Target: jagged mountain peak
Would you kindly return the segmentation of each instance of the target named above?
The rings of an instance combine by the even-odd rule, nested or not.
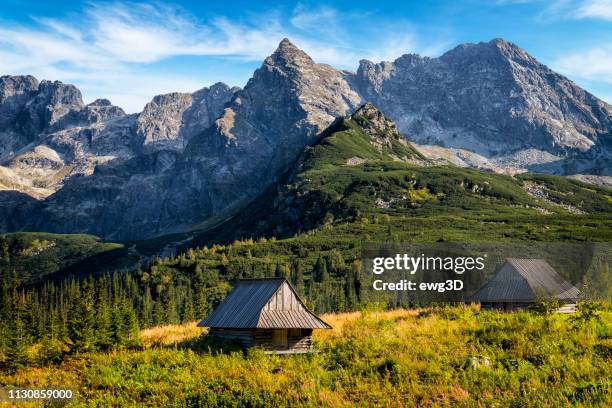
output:
[[[213,121],[223,112],[223,106],[232,99],[232,95],[238,90],[220,82],[209,87],[205,87],[193,93],[185,93],[175,92],[156,96],[147,104],[142,112],[138,115],[136,131],[143,144],[155,149],[160,148],[176,150],[182,150],[193,136],[202,132],[212,125]]]
[[[88,104],[87,106],[113,106],[110,100],[109,100],[105,98],[99,98]]]
[[[352,117],[361,116],[366,116],[371,114],[374,115],[382,114],[379,109],[370,102],[366,102],[353,112]]]
[[[288,39],[284,38],[279,44],[277,48],[271,56],[266,59],[266,62],[272,65],[279,65],[288,66],[290,65],[297,66],[311,65],[315,63],[308,54],[296,46]]]
[[[338,165],[352,165],[370,161],[401,161],[422,164],[427,161],[407,140],[398,130],[395,123],[370,102],[366,102],[350,115],[336,119],[331,125],[322,132],[318,145],[323,147],[317,151],[320,157],[309,155],[310,166],[317,166],[316,162],[323,163],[332,162]]]

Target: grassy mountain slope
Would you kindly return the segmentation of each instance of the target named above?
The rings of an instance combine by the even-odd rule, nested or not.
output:
[[[7,279],[15,272],[22,283],[28,285],[41,283],[47,280],[59,281],[69,277],[80,277],[90,275],[98,275],[105,272],[128,270],[133,270],[141,263],[146,263],[155,256],[164,253],[164,249],[188,238],[189,234],[173,234],[143,241],[123,242],[114,242],[106,241],[96,236],[85,234],[58,234],[42,232],[18,232],[12,233],[0,234],[0,278]]]
[[[288,237],[326,225],[336,227],[369,219],[382,219],[397,218],[393,223],[402,224],[406,218],[413,222],[427,220],[443,239],[446,230],[463,228],[461,220],[498,220],[505,225],[508,234],[534,223],[544,225],[567,221],[579,230],[591,220],[599,220],[600,230],[574,236],[575,240],[610,238],[610,215],[612,211],[612,195],[610,191],[560,177],[547,175],[525,174],[515,177],[446,165],[425,159],[397,132],[395,125],[371,105],[366,105],[350,117],[338,120],[325,131],[318,143],[307,148],[280,184],[267,191],[260,199],[256,200],[240,215],[200,236],[200,243],[210,243],[250,236],[269,235]],[[527,191],[526,184],[538,186],[548,197],[545,201]],[[448,228],[439,229],[433,225],[444,218],[448,221]],[[493,227],[487,236],[495,237]],[[549,239],[560,239],[552,234]]]

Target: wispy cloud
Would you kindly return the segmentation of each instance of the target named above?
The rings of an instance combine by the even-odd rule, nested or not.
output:
[[[594,18],[599,19],[608,20],[612,21],[612,0],[589,0],[582,3],[577,10],[576,16],[582,18]]]
[[[612,20],[612,0],[557,0],[548,2],[541,2],[544,6],[540,14],[540,18],[545,21],[556,20],[580,20],[584,19],[601,20],[607,21]]]
[[[99,5],[91,2],[78,16],[67,19],[34,18],[31,24],[16,24],[4,23],[0,28],[0,74],[33,74],[40,78],[57,79],[76,83],[89,99],[115,94],[114,102],[125,107],[129,111],[138,111],[154,94],[174,90],[194,90],[206,84],[187,77],[158,74],[150,68],[173,57],[186,56],[206,56],[236,58],[246,61],[260,61],[274,50],[281,38],[288,36],[317,61],[345,68],[355,68],[359,59],[366,58],[374,60],[393,59],[407,52],[435,52],[439,48],[421,46],[415,31],[406,23],[401,31],[380,21],[371,32],[370,43],[358,48],[351,42],[348,27],[356,16],[329,7],[309,8],[299,5],[286,17],[273,10],[246,21],[231,20],[221,15],[202,22],[179,7],[162,4],[114,3]]]
[[[553,64],[556,69],[568,75],[592,80],[596,80],[606,82],[612,84],[612,46],[595,46],[584,51],[580,51],[559,57]]]

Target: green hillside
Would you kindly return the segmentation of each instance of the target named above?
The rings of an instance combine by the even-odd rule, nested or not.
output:
[[[0,235],[0,279],[7,280],[14,271],[23,283],[34,283],[51,278],[58,278],[87,271],[99,271],[106,268],[110,270],[121,267],[127,252],[123,244],[106,242],[95,236],[82,234],[61,234],[21,232]]]
[[[437,238],[451,240],[459,238],[470,240],[475,238],[490,239],[504,238],[552,240],[566,239],[579,240],[604,240],[611,235],[612,192],[561,177],[547,175],[525,174],[515,177],[436,163],[425,159],[397,132],[394,124],[373,107],[367,105],[351,117],[338,120],[325,131],[318,143],[307,148],[279,185],[274,186],[230,221],[201,235],[199,243],[209,244],[253,236],[289,237],[326,225],[331,227],[349,224],[395,219],[386,223],[400,226],[414,223],[421,224],[420,231],[429,223]],[[500,237],[494,226],[489,225],[481,232],[476,224],[474,233],[459,233],[470,220],[483,224],[503,223],[506,235]],[[562,223],[569,233],[561,236],[550,227],[546,232],[541,230],[545,225]],[[549,199],[542,200],[527,192],[527,183],[548,195]],[[375,238],[385,241],[391,237],[378,234]],[[522,234],[520,230],[531,231],[532,235]],[[361,226],[355,226],[355,232],[361,232]]]

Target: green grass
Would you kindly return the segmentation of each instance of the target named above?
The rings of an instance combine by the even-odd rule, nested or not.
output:
[[[79,390],[78,400],[68,406],[83,407],[108,406],[313,406],[339,407],[344,406],[501,406],[508,407],[609,406],[612,402],[610,373],[612,369],[612,313],[603,311],[596,320],[580,323],[565,315],[541,316],[526,312],[508,314],[482,311],[466,307],[450,307],[441,309],[378,311],[323,316],[335,329],[315,332],[315,347],[318,352],[310,355],[272,356],[253,351],[244,356],[240,351],[212,355],[195,336],[191,327],[185,327],[185,337],[177,337],[177,328],[167,328],[176,343],[161,342],[142,350],[127,350],[76,356],[58,366],[22,369],[13,375],[0,375],[0,382],[7,386],[33,387],[70,386]]]

